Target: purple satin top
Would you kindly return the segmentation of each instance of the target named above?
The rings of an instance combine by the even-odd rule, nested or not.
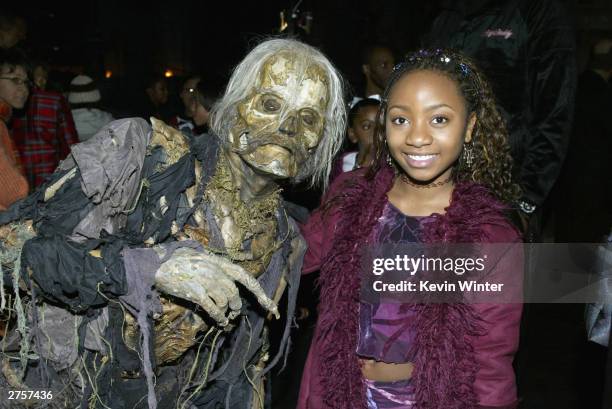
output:
[[[360,305],[359,318],[359,332],[358,343],[356,352],[359,356],[389,363],[404,363],[412,361],[414,351],[410,352],[414,334],[409,328],[415,313],[408,305],[396,303],[386,303],[372,304],[361,301]],[[403,214],[388,201],[372,233],[371,242],[376,243],[392,243],[405,244],[418,242],[418,232],[420,228],[420,224],[424,217],[412,217]]]

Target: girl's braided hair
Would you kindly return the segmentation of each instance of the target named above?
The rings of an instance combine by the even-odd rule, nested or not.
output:
[[[377,118],[374,139],[375,159],[369,173],[372,175],[383,166],[390,156],[386,142],[385,123],[388,99],[391,91],[399,79],[410,72],[424,70],[437,72],[451,79],[457,84],[461,94],[466,102],[468,115],[475,113],[477,120],[472,134],[473,158],[472,165],[468,167],[462,153],[453,172],[454,181],[472,181],[485,185],[501,200],[507,203],[515,202],[520,196],[520,187],[514,182],[512,172],[513,164],[508,143],[508,135],[505,123],[497,109],[492,89],[483,74],[472,60],[456,51],[445,49],[423,49],[408,55],[404,61],[395,67],[384,92]]]

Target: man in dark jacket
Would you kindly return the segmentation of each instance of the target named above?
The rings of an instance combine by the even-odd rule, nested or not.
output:
[[[576,80],[575,47],[574,34],[561,5],[553,0],[532,1],[528,0],[467,0],[459,2],[446,2],[426,39],[427,45],[458,49],[475,59],[485,72],[493,86],[499,107],[508,125],[511,150],[515,163],[518,180],[524,193],[518,205],[525,215],[531,215],[542,206],[558,176],[565,156],[571,126]],[[530,230],[537,232],[537,227],[532,225]]]
[[[556,242],[602,242],[612,229],[612,142],[612,124],[607,119],[612,111],[612,88],[609,81],[612,76],[612,39],[602,39],[596,43],[588,67],[580,76],[577,87],[574,131],[571,138],[567,157],[559,183],[559,194],[564,199],[556,202],[556,215],[555,220]]]

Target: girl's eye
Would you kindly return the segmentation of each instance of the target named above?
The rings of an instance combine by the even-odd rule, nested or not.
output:
[[[432,123],[435,125],[440,125],[444,124],[448,122],[448,118],[447,118],[443,116],[437,116],[432,119]]]
[[[395,117],[397,118],[392,118],[391,122],[396,125],[403,125],[408,123],[408,121],[406,118],[400,117]]]
[[[372,126],[372,124],[368,122],[362,125],[362,129],[365,130],[369,130]]]

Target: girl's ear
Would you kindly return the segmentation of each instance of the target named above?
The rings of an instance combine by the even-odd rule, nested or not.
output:
[[[468,119],[465,136],[465,143],[467,143],[471,142],[472,138],[473,131],[477,120],[477,117],[475,113],[471,113]]]
[[[357,136],[351,126],[350,128],[349,126],[347,135],[349,140],[353,143],[356,144],[358,143],[358,139]]]

